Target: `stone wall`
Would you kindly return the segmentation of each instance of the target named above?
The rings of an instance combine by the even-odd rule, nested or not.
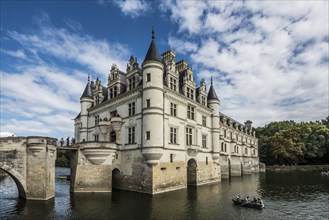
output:
[[[179,189],[186,188],[187,184],[187,174],[186,165],[184,161],[176,161],[172,163],[168,162],[163,162],[153,167],[153,194],[162,192],[175,190]]]
[[[211,161],[209,161],[208,164],[205,162],[198,162],[197,171],[197,185],[201,185],[206,184],[220,182],[221,180],[221,167],[215,163]]]

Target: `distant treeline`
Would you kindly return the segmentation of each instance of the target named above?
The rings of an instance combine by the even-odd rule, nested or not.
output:
[[[329,164],[329,115],[327,118],[320,121],[310,122],[304,122],[298,123],[291,121],[272,122],[265,126],[256,128],[256,135],[258,139],[259,153],[260,161],[268,165],[272,165],[276,164],[281,165],[292,165],[296,164],[300,165],[311,164]]]
[[[70,151],[64,150],[57,150],[57,158],[55,164],[55,166],[60,167],[70,167]]]

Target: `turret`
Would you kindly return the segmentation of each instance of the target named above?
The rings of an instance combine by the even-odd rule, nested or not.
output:
[[[214,88],[213,87],[213,82],[211,77],[211,85],[208,94],[207,99],[208,103],[208,107],[212,110],[212,114],[211,118],[212,122],[212,146],[213,152],[212,154],[213,160],[217,160],[219,157],[220,146],[219,139],[220,130],[219,127],[219,108],[220,102],[218,98]]]
[[[88,77],[88,82],[82,95],[80,98],[81,108],[80,118],[81,122],[80,133],[79,140],[77,139],[78,142],[87,141],[88,141],[88,109],[93,105],[94,99],[92,89],[92,85],[90,82],[89,75]]]
[[[149,165],[156,165],[159,161],[162,155],[163,151],[163,135],[164,131],[163,126],[163,116],[164,112],[163,107],[164,100],[163,99],[163,77],[164,67],[160,56],[157,49],[154,38],[154,32],[152,29],[152,40],[142,66],[143,81],[142,106],[142,112],[143,117],[142,126],[142,150],[143,156],[146,161]]]

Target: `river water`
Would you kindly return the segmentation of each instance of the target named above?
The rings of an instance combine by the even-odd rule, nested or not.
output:
[[[0,178],[0,219],[95,219],[130,219],[134,220],[145,219],[162,219],[166,220],[175,219],[198,219],[202,220],[223,219],[274,219],[322,219],[329,219],[329,177],[320,175],[319,172],[270,172],[270,173],[246,175],[242,177],[234,177],[229,180],[223,180],[218,184],[195,187],[152,196],[145,194],[116,190],[108,194],[80,194],[74,195],[69,193],[69,181],[61,179],[56,179],[56,197],[46,202],[36,201],[27,201],[18,198],[18,192],[14,181],[8,176]],[[266,208],[262,210],[234,206],[230,199],[239,193],[243,196],[249,195],[263,198]],[[63,168],[56,168],[56,175],[64,175],[69,173],[69,169]]]

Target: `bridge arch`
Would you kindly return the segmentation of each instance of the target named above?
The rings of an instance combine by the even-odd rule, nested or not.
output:
[[[8,174],[14,181],[17,187],[19,195],[19,197],[26,199],[26,190],[24,186],[24,179],[19,173],[14,170],[10,170],[10,171],[4,167],[3,165],[0,169],[1,170]]]
[[[120,188],[121,176],[120,170],[118,168],[114,168],[112,171],[112,188],[120,189],[118,188]]]

